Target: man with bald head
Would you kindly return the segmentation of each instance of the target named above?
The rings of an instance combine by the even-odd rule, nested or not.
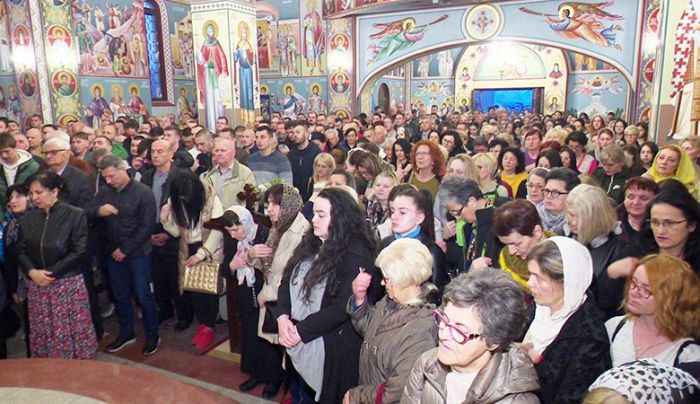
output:
[[[203,178],[207,180],[213,187],[216,191],[225,210],[234,205],[243,205],[245,201],[237,197],[238,193],[243,192],[245,184],[249,184],[253,186],[257,185],[254,176],[249,168],[241,164],[235,159],[236,155],[236,142],[227,138],[216,138],[212,154],[213,168],[203,175]]]
[[[42,150],[43,139],[43,135],[40,129],[35,128],[31,128],[26,131],[26,135],[29,143],[29,152],[33,155],[39,157],[43,159],[45,157]]]
[[[239,147],[244,149],[251,155],[252,155],[259,151],[255,143],[256,135],[255,130],[246,128],[242,131],[238,130],[235,131],[236,135],[236,139]]]
[[[159,324],[173,317],[177,311],[177,323],[175,328],[178,332],[187,329],[192,321],[193,315],[193,308],[188,294],[180,295],[178,280],[178,251],[179,239],[172,237],[164,230],[159,218],[160,210],[167,202],[172,182],[179,176],[183,175],[186,171],[174,164],[174,148],[172,143],[165,139],[158,139],[153,142],[150,149],[151,167],[143,171],[140,182],[152,190],[157,208],[157,212],[153,220],[155,224],[151,237],[151,243],[153,247],[151,255],[152,262],[151,264],[153,287],[158,310]]]

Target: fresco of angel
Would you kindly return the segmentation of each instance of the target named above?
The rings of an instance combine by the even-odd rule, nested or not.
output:
[[[543,16],[551,29],[567,39],[581,39],[605,47],[613,47],[622,51],[622,45],[616,42],[617,31],[622,31],[623,27],[613,22],[623,20],[624,17],[610,13],[603,10],[613,5],[614,1],[593,3],[573,2],[564,2],[559,5],[556,15],[538,12],[521,6],[520,11],[530,14]],[[609,21],[609,26],[604,24]]]
[[[599,94],[610,93],[614,95],[622,93],[623,91],[619,78],[615,77],[607,78],[604,79],[599,76],[597,76],[592,79],[581,79],[577,80],[573,93],[574,95],[583,94],[590,96],[595,93]]]
[[[376,23],[372,26],[380,31],[370,35],[370,39],[380,41],[377,43],[371,43],[368,47],[370,53],[369,63],[388,57],[401,50],[411,47],[418,41],[422,40],[429,26],[441,22],[449,17],[444,15],[429,23],[421,25],[416,25],[416,20],[412,17],[405,18],[388,23]]]

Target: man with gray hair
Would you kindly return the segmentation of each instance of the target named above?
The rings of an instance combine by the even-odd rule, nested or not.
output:
[[[46,157],[45,163],[49,171],[53,171],[63,178],[65,186],[59,194],[59,199],[72,205],[83,209],[95,192],[90,176],[83,171],[74,167],[69,164],[69,160],[71,156],[70,145],[66,140],[59,137],[54,137],[47,140],[43,146],[43,151]]]
[[[245,200],[239,199],[238,194],[244,191],[244,187],[247,183],[255,187],[257,184],[252,172],[249,168],[241,164],[235,159],[236,153],[236,143],[231,139],[219,137],[215,141],[212,157],[213,167],[207,172],[202,175],[202,179],[208,181],[213,186],[225,209],[235,205],[242,205]]]
[[[465,272],[472,268],[479,268],[496,264],[501,245],[491,229],[495,210],[491,201],[483,196],[479,186],[475,181],[460,177],[448,177],[441,183],[437,198],[441,204],[441,208],[454,218],[455,222],[464,220],[463,235],[465,242],[463,246],[458,246],[455,241],[448,241],[446,257],[451,266],[458,272]]]
[[[405,385],[401,403],[476,402],[481,403],[505,402],[539,403],[536,393],[539,389],[538,375],[532,362],[524,351],[512,345],[522,334],[527,314],[523,300],[523,292],[511,277],[502,271],[487,269],[481,269],[460,275],[447,286],[443,298],[444,307],[435,311],[434,318],[438,328],[438,348],[429,350],[417,360]]]
[[[85,209],[86,214],[90,220],[99,221],[110,255],[107,264],[110,284],[115,299],[120,328],[118,338],[106,348],[107,352],[117,352],[125,346],[135,342],[133,323],[134,313],[131,301],[132,292],[137,298],[143,313],[143,324],[146,336],[146,342],[142,353],[147,356],[154,354],[158,350],[159,344],[157,311],[154,296],[150,286],[151,282],[151,264],[150,255],[152,250],[151,235],[155,224],[156,206],[154,195],[150,188],[131,179],[127,171],[127,163],[115,156],[109,155],[101,160],[98,167],[107,185],[101,188]]]

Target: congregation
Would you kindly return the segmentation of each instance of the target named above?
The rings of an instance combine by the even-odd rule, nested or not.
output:
[[[145,357],[158,353],[162,327],[172,318],[177,333],[198,326],[192,344],[203,352],[215,342],[214,326],[219,316],[219,295],[189,289],[182,280],[187,270],[214,260],[222,277],[234,284],[242,337],[241,370],[250,377],[239,388],[246,392],[264,383],[263,397],[270,398],[287,388],[293,403],[554,403],[657,402],[690,403],[700,401],[700,137],[657,143],[646,122],[631,124],[614,115],[516,113],[494,106],[485,111],[399,105],[350,118],[311,112],[294,117],[256,115],[254,127],[230,126],[227,117],[218,117],[215,128],[205,128],[189,115],[152,117],[142,123],[126,118],[102,122],[98,130],[74,120],[62,128],[33,117],[25,131],[14,121],[0,117],[0,212],[3,225],[2,271],[0,277],[0,358],[7,356],[5,341],[23,326],[30,358],[94,359],[104,332],[102,313],[114,307],[120,333],[104,349],[113,354],[136,341],[134,321],[142,319]],[[98,290],[96,277],[109,286]]]

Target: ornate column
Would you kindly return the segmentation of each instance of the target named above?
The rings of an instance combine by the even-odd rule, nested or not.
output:
[[[353,34],[353,20],[350,18],[341,18],[327,21],[328,53],[328,74],[329,114],[334,114],[340,111],[344,116],[351,117],[353,114],[356,89],[356,83],[354,77]]]
[[[197,96],[200,123],[211,130],[215,130],[216,117],[226,116],[231,126],[240,125],[252,126],[259,107],[259,89],[257,60],[256,23],[254,2],[228,0],[213,2],[205,2],[201,0],[194,0],[191,5],[197,84]]]

